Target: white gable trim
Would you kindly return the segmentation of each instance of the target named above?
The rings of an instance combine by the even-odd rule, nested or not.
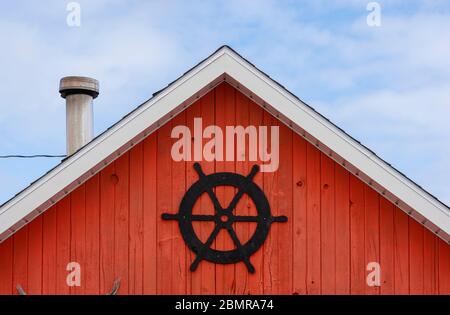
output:
[[[268,77],[232,50],[225,46],[220,49],[147,102],[128,115],[107,131],[95,139],[1,207],[0,212],[0,242],[41,213],[133,145],[155,130],[161,125],[188,106],[217,84],[225,80],[239,88],[250,97],[278,117],[294,130],[306,138],[373,187],[382,193],[413,217],[446,241],[450,242],[450,210],[432,196],[389,165]]]

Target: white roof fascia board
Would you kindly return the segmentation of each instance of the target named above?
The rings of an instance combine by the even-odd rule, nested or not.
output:
[[[231,50],[225,57],[227,61],[227,73],[256,95],[275,108],[294,123],[302,128],[371,178],[429,220],[445,232],[450,235],[450,210],[426,192],[375,155],[298,99],[294,97],[287,91]]]
[[[39,180],[23,191],[0,208],[0,235],[6,233],[8,229],[24,218],[37,208],[73,182],[79,177],[101,162],[104,158],[112,154],[132,138],[153,124],[188,98],[225,72],[220,57],[226,52],[222,49],[180,78],[154,98],[132,113],[99,137],[95,139]]]
[[[0,212],[0,241],[9,229],[91,169],[113,154],[134,137],[162,119],[168,113],[175,110],[186,100],[225,73],[237,81],[289,119],[296,125],[305,130],[315,138],[397,197],[430,221],[450,236],[450,210],[425,191],[324,118],[229,48],[225,46],[185,74],[154,97],[120,121],[110,129],[95,139],[1,207]]]

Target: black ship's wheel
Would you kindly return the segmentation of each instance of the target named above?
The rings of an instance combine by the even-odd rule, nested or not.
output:
[[[202,170],[200,164],[195,163],[194,167],[200,178],[188,190],[182,200],[177,214],[163,213],[162,220],[178,220],[180,231],[186,244],[196,255],[190,267],[190,271],[195,271],[202,259],[215,263],[228,264],[243,261],[250,273],[254,274],[255,270],[249,259],[260,247],[264,242],[269,232],[271,224],[275,222],[287,222],[287,216],[272,216],[269,203],[263,191],[252,180],[260,168],[255,164],[247,177],[234,173],[224,172],[205,175]],[[237,216],[233,212],[243,194],[248,195],[253,201],[257,210],[257,216]],[[242,244],[233,228],[234,222],[256,222],[257,226],[253,235],[246,243]],[[213,190],[216,186],[233,186],[239,190],[227,208],[223,208]],[[214,204],[215,215],[192,214],[192,210],[196,202],[203,193],[207,193]],[[231,250],[221,251],[210,248],[221,229],[226,229],[237,248]],[[192,221],[210,221],[215,222],[215,227],[205,243],[200,240],[196,234],[193,227]]]

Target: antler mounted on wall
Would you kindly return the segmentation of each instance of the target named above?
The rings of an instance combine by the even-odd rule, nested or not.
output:
[[[116,295],[118,292],[120,288],[120,278],[117,278],[114,282],[113,286],[111,290],[107,295]]]
[[[27,294],[19,283],[18,285],[17,283],[16,288],[16,289],[18,293],[18,295],[27,295]]]

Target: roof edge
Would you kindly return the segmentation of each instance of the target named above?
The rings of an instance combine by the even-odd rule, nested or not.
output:
[[[321,150],[335,152],[333,157],[349,169],[355,168],[355,173],[363,180],[367,177],[372,187],[388,190],[395,197],[392,201],[414,218],[445,240],[450,243],[450,208],[379,157],[372,151],[357,141],[252,64],[227,45],[223,45],[212,54],[178,78],[93,140],[1,206],[0,207],[0,242],[56,202],[55,196],[62,197],[78,184],[119,156],[124,149],[136,144],[137,137],[145,137],[174,115],[188,106],[199,97],[199,93],[224,74],[248,90],[249,97],[258,102],[261,106],[269,108],[274,115],[301,135],[308,134]],[[428,226],[421,221],[423,217],[433,224]],[[417,216],[412,215],[409,211],[417,211]],[[439,228],[433,231],[434,226]]]

